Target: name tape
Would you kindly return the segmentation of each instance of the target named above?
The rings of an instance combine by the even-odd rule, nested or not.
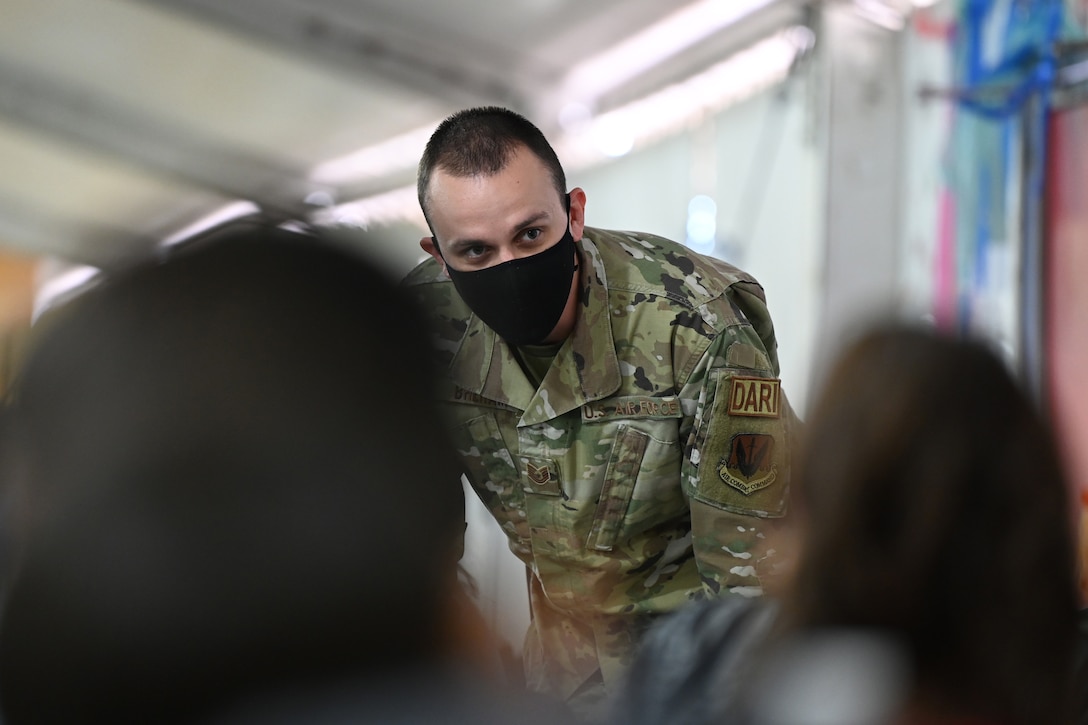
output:
[[[780,383],[778,379],[744,377],[733,377],[728,405],[728,414],[734,416],[772,418],[778,418],[780,414]]]
[[[586,404],[582,408],[582,416],[584,421],[600,421],[612,418],[677,418],[682,417],[682,408],[679,400],[676,396],[658,397],[625,396]]]

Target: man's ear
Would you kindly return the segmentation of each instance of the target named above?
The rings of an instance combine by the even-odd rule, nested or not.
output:
[[[585,215],[586,195],[583,189],[576,187],[569,192],[570,204],[570,214],[571,232],[572,236],[576,241],[582,238],[585,225]]]
[[[443,272],[447,274],[445,261],[441,255],[434,237],[430,236],[427,236],[420,239],[420,247],[442,265]]]

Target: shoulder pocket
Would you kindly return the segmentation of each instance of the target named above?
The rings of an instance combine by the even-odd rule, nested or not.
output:
[[[742,514],[763,517],[780,517],[786,513],[790,476],[792,415],[783,396],[778,379],[760,376],[758,372],[717,369],[710,372],[704,414],[696,432],[694,457],[698,467],[693,498],[720,508]]]
[[[515,506],[522,498],[521,483],[518,469],[506,446],[493,413],[485,413],[462,423],[458,437],[459,451],[466,466],[469,480],[483,501],[502,522],[502,512]]]

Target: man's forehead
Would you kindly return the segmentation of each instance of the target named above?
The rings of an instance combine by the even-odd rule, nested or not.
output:
[[[501,160],[501,165],[479,164],[474,165],[459,163],[444,163],[440,160],[434,167],[432,173],[432,180],[437,178],[454,179],[484,179],[498,177],[513,171],[523,171],[542,174],[550,176],[550,171],[546,163],[529,149],[523,146],[509,150]]]
[[[432,177],[428,192],[428,201],[442,205],[457,204],[479,200],[490,205],[495,204],[500,206],[549,205],[556,196],[555,188],[551,176],[541,164],[511,163],[497,173],[485,174],[460,175],[444,171],[437,171]]]

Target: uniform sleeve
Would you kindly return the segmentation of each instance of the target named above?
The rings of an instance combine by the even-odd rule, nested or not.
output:
[[[789,508],[790,472],[797,421],[780,383],[776,358],[767,348],[773,345],[773,329],[761,297],[747,293],[733,302],[736,319],[714,337],[684,386],[680,397],[697,402],[687,435],[681,476],[690,507],[694,550],[703,583],[712,594],[732,593],[749,596],[759,595],[778,576],[787,534],[783,520]]]

